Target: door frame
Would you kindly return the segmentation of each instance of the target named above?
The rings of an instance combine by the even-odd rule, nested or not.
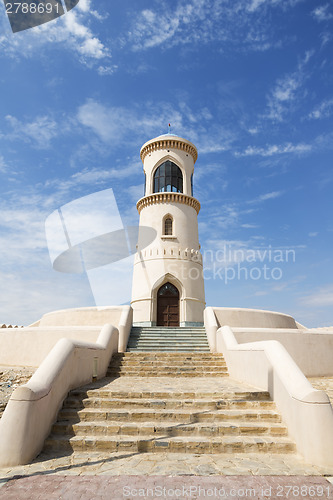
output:
[[[178,288],[170,282],[167,282],[161,285],[157,291],[157,326],[172,327],[180,327],[180,294]],[[172,285],[177,291],[177,296],[173,295],[159,296],[159,291],[167,284]],[[175,307],[176,311],[171,314],[175,314],[175,324],[171,325],[169,324],[169,320],[173,320],[172,319],[169,314],[169,307]],[[163,314],[163,317],[166,313],[168,317],[166,323],[168,324],[159,324],[159,320]],[[160,309],[162,302],[167,308],[167,312],[162,314],[158,314],[160,313]]]
[[[157,325],[157,304],[158,296],[157,298],[158,291],[165,283],[169,282],[177,288],[179,293],[179,326],[185,321],[183,307],[183,303],[184,291],[183,286],[179,280],[174,276],[168,273],[156,281],[152,288],[151,293],[151,325]]]

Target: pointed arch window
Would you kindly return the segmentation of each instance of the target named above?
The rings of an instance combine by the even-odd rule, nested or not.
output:
[[[173,233],[173,221],[171,217],[167,217],[164,221],[164,235],[169,236],[171,236]]]
[[[169,160],[167,160],[158,167],[155,172],[154,177],[154,193],[161,192],[176,192],[183,193],[183,177],[181,169],[174,163]]]

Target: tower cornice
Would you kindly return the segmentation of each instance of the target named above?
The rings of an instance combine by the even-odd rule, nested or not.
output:
[[[195,164],[198,157],[197,148],[189,141],[180,137],[166,134],[168,135],[160,136],[145,143],[142,147],[140,152],[140,156],[143,163],[145,158],[148,154],[158,150],[167,149],[178,149],[184,151],[192,156]]]
[[[137,203],[137,209],[139,214],[143,208],[156,204],[174,202],[178,203],[185,204],[194,208],[198,214],[200,210],[201,206],[199,202],[196,198],[186,195],[182,193],[168,192],[160,192],[158,193],[154,193],[150,195],[144,197],[140,199]]]

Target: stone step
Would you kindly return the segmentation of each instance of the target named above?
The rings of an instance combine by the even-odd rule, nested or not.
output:
[[[210,361],[206,360],[201,362],[200,360],[192,360],[166,359],[161,360],[159,359],[130,359],[132,358],[115,359],[113,358],[110,364],[112,366],[143,367],[155,366],[159,368],[174,366],[192,366],[205,368],[214,366],[217,367],[226,367],[225,361],[221,360],[216,360]]]
[[[274,409],[276,404],[272,401],[266,401],[226,400],[206,398],[196,399],[155,399],[129,398],[125,400],[122,398],[106,398],[90,397],[82,399],[72,397],[68,397],[64,403],[64,408],[72,408],[76,409],[91,408],[110,409],[121,408],[125,409],[146,408],[171,409],[197,409],[195,410],[210,409],[216,410],[221,409],[252,409],[256,408],[263,409]]]
[[[114,365],[110,364],[109,370],[115,370],[123,372],[126,372],[127,369],[132,371],[137,370],[138,372],[149,371],[156,371],[162,374],[164,372],[173,370],[178,372],[181,376],[182,372],[186,372],[195,371],[196,373],[200,372],[204,374],[208,372],[227,372],[227,366],[203,366],[205,367],[199,365],[195,366],[187,365],[171,365],[139,364],[135,365],[135,364]]]
[[[140,337],[136,338],[131,338],[130,337],[129,342],[134,343],[147,343],[162,344],[160,345],[166,344],[170,344],[174,342],[178,344],[182,344],[199,345],[207,345],[207,341],[208,340],[199,338],[200,339],[186,338],[182,337],[172,338],[174,337],[168,338],[163,338],[159,337],[157,338],[143,337]]]
[[[141,345],[156,346],[167,346],[182,347],[182,346],[186,347],[190,346],[191,347],[205,347],[208,345],[206,341],[201,340],[185,339],[170,339],[166,340],[156,339],[157,340],[151,339],[130,339],[127,345],[135,346],[139,344]]]
[[[134,333],[136,334],[131,333],[130,338],[133,339],[144,339],[151,340],[149,339],[160,340],[177,340],[175,341],[182,340],[188,340],[188,341],[192,340],[205,341],[207,342],[207,337],[204,333],[204,335],[200,334],[192,334],[188,333],[182,334],[170,334],[164,335],[166,334],[138,333]]]
[[[115,371],[123,373],[125,375],[128,370],[141,372],[152,371],[160,373],[161,376],[163,376],[163,372],[173,370],[177,372],[181,375],[183,371],[184,372],[194,371],[197,373],[202,373],[203,377],[207,372],[227,372],[227,366],[208,366],[204,367],[196,366],[178,366],[180,365],[159,366],[147,364],[148,365],[139,365],[129,364],[113,365],[111,364],[108,369],[110,371]]]
[[[192,341],[187,343],[183,342],[178,342],[174,341],[166,342],[158,341],[154,342],[154,341],[149,340],[147,341],[141,341],[135,342],[131,341],[128,343],[128,347],[135,347],[139,346],[142,347],[144,346],[157,348],[166,347],[178,348],[182,347],[191,348],[198,348],[196,349],[202,348],[206,348],[207,343],[198,343],[200,342],[193,343]]]
[[[201,391],[192,392],[176,391],[178,392],[168,391],[161,391],[157,390],[151,391],[117,391],[102,389],[88,389],[80,388],[71,391],[70,396],[72,398],[84,398],[89,397],[93,398],[138,399],[146,399],[159,398],[177,400],[192,398],[193,399],[203,399],[212,398],[219,401],[222,400],[226,401],[253,402],[254,404],[258,401],[267,401],[270,403],[274,404],[270,399],[270,394],[266,391],[236,392],[238,391],[208,392],[199,392]]]
[[[206,348],[206,343],[201,344],[198,342],[195,343],[191,342],[186,343],[184,342],[176,342],[172,341],[168,342],[153,342],[149,341],[139,342],[129,342],[127,347],[149,347],[158,350],[158,348],[165,348],[166,351],[168,347],[169,348],[174,349],[179,349],[183,347],[194,350],[192,349],[196,348],[197,350],[201,349]]]
[[[192,352],[184,354],[185,353],[177,352],[170,353],[164,352],[148,352],[150,353],[134,352],[131,353],[127,352],[122,353],[118,353],[113,356],[112,359],[122,358],[141,359],[168,359],[193,360],[207,361],[216,360],[224,360],[223,356],[220,354],[211,353],[203,352],[205,353],[197,352]]]
[[[203,327],[132,327],[127,347],[127,351],[132,352],[139,351],[150,352],[148,351],[188,352],[198,351],[201,352],[208,352],[210,351],[204,326]]]
[[[133,325],[131,330],[138,331],[159,331],[163,332],[172,331],[205,331],[205,327],[203,326],[200,327],[184,326],[141,326]]]
[[[109,369],[107,373],[107,377],[113,377],[123,375],[130,377],[136,377],[140,376],[145,377],[180,377],[178,376],[187,377],[225,377],[229,376],[228,375],[227,371],[223,372],[222,370],[218,372],[211,371],[201,372],[197,372],[192,370],[188,371],[183,370],[183,371],[174,370],[170,371],[164,370],[163,372],[157,369],[155,370],[146,370],[142,371],[132,370],[125,370],[122,372],[116,369]]]
[[[144,408],[140,409],[113,409],[109,410],[97,408],[86,408],[78,410],[73,408],[64,408],[59,412],[58,421],[69,420],[75,422],[83,421],[87,422],[102,421],[145,422],[159,421],[180,422],[184,424],[188,423],[203,422],[218,422],[227,420],[250,421],[266,421],[281,422],[281,417],[276,411],[268,409],[250,409],[240,410],[228,409],[207,411],[203,410],[194,411],[189,409],[167,409],[169,410]]]
[[[116,436],[120,435],[125,436],[132,436],[136,435],[153,437],[160,436],[170,437],[183,436],[221,437],[226,435],[241,436],[260,436],[264,435],[273,436],[287,436],[287,430],[285,426],[278,424],[271,423],[233,422],[214,424],[215,423],[204,424],[200,423],[186,424],[174,424],[157,422],[145,423],[120,423],[116,421],[98,422],[83,422],[75,423],[67,422],[58,422],[52,426],[52,436],[62,435],[71,436]]]
[[[115,354],[112,359],[121,357],[122,359],[126,358],[135,359],[159,359],[190,360],[208,361],[219,360],[224,360],[223,356],[219,355],[213,355],[209,352],[201,352],[196,351],[192,352],[185,353],[177,352],[146,352],[148,353],[140,352],[127,352],[119,354]]]
[[[179,348],[175,347],[171,347],[171,346],[166,348],[158,347],[139,347],[141,346],[133,347],[130,346],[127,348],[128,352],[139,352],[137,351],[146,352],[154,352],[158,351],[163,352],[163,351],[168,352],[172,352],[189,353],[194,351],[203,352],[209,352],[209,348],[193,348],[193,346],[187,348],[183,347]]]
[[[137,453],[148,452],[162,452],[164,451],[182,453],[208,454],[219,453],[256,453],[260,452],[271,453],[288,453],[295,452],[295,444],[285,437],[255,436],[226,436],[219,438],[187,437],[170,437],[166,438],[162,437],[157,439],[155,436],[147,436],[143,438],[132,436],[74,436],[69,439],[65,436],[56,437],[51,435],[46,441],[44,451],[79,451],[84,452],[88,451],[113,452],[119,452],[132,451]]]

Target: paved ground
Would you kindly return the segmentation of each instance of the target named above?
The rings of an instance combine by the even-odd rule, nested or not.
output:
[[[0,498],[7,500],[24,500],[28,499],[53,500],[117,500],[143,498],[156,499],[160,498],[169,499],[196,499],[209,498],[222,499],[226,498],[241,499],[247,498],[264,499],[298,498],[309,499],[333,499],[333,485],[324,478],[320,477],[305,478],[301,476],[276,476],[272,477],[254,476],[249,477],[235,476],[190,477],[186,476],[171,477],[153,476],[91,476],[75,477],[53,476],[55,477],[37,475],[8,482],[0,490]]]
[[[333,404],[333,377],[315,377],[317,378],[311,377],[313,378],[309,378],[310,383],[312,384],[314,388],[321,390],[324,390],[328,395],[330,399],[332,406]]]

